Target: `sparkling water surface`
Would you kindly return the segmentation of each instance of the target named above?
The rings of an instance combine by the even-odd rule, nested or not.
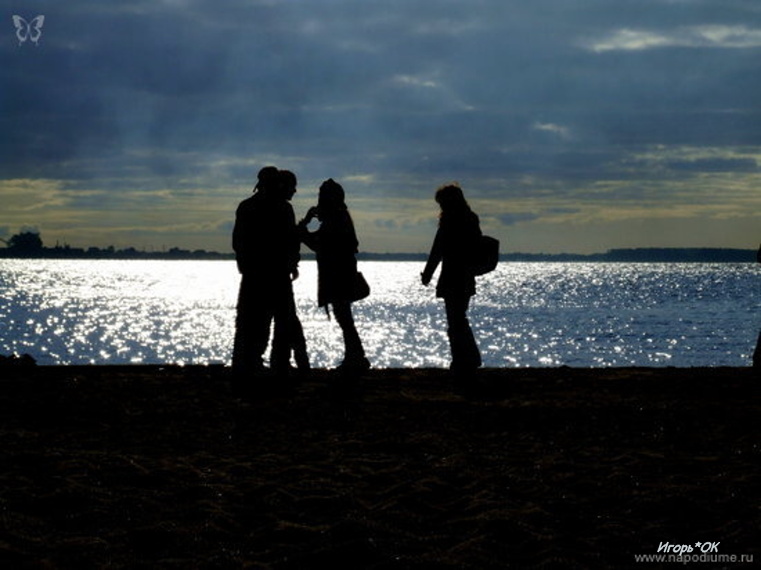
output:
[[[479,279],[469,315],[487,367],[723,366],[748,366],[761,323],[759,301],[760,269],[751,264],[501,263],[496,271]],[[28,353],[41,364],[201,364],[230,362],[239,275],[231,261],[51,260],[0,260],[0,354]],[[360,262],[360,268],[372,286],[372,296],[354,305],[355,318],[373,367],[447,367],[449,358],[443,302],[435,298],[434,287],[421,287],[419,278],[422,262]],[[342,359],[341,333],[337,323],[316,306],[316,265],[306,260],[293,287],[313,366],[333,367]]]

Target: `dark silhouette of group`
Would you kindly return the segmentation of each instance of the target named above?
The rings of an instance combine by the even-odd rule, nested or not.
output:
[[[265,372],[264,354],[268,345],[271,325],[275,321],[270,358],[270,371],[281,374],[290,373],[292,354],[298,371],[307,371],[310,367],[303,330],[296,311],[292,283],[299,276],[300,244],[304,243],[316,253],[318,272],[318,306],[331,309],[343,333],[346,356],[338,369],[345,372],[362,372],[370,367],[352,315],[351,303],[359,298],[355,289],[356,283],[358,242],[351,217],[346,206],[343,188],[331,178],[320,186],[318,204],[309,210],[306,217],[297,224],[290,201],[297,190],[297,178],[292,172],[269,166],[260,169],[253,195],[238,205],[233,233],[233,246],[241,279],[237,308],[235,337],[233,349],[233,370],[239,378]],[[309,222],[316,217],[321,222],[316,232],[308,229]]]
[[[301,326],[295,324],[297,319],[291,280],[298,278],[298,269],[300,244],[293,209],[289,201],[289,182],[290,176],[274,167],[265,167],[259,172],[254,194],[238,206],[232,240],[241,279],[236,316],[236,330],[233,348],[233,369],[242,374],[255,373],[264,369],[263,356],[269,342],[270,328],[273,319],[275,324],[271,355],[271,366],[275,371],[290,365],[291,347],[299,344],[295,339]],[[299,361],[306,355],[300,354]]]
[[[343,334],[344,358],[337,370],[354,376],[370,368],[352,313],[352,303],[366,296],[369,290],[357,268],[358,240],[342,186],[331,178],[320,185],[317,205],[309,209],[305,217],[296,224],[291,200],[297,190],[297,177],[290,171],[268,166],[260,169],[253,195],[240,203],[237,209],[232,241],[241,278],[237,309],[232,365],[236,379],[241,380],[264,373],[289,374],[294,370],[291,364],[292,355],[298,372],[308,371],[310,366],[303,329],[296,311],[292,283],[299,276],[300,246],[302,242],[315,252],[318,272],[317,304],[333,314]],[[422,278],[423,285],[428,285],[438,265],[442,266],[435,294],[444,300],[448,325],[448,335],[452,359],[451,369],[459,373],[472,371],[481,366],[481,356],[467,317],[470,299],[475,293],[475,275],[469,264],[474,245],[481,235],[478,216],[472,211],[458,185],[450,184],[437,189],[435,198],[441,209],[438,228]],[[263,363],[274,320],[269,372]],[[315,218],[320,222],[317,230],[310,231],[309,224]]]

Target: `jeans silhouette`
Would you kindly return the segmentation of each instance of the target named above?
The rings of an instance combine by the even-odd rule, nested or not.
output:
[[[347,301],[333,303],[333,312],[342,331],[345,349],[345,357],[344,361],[348,363],[356,362],[366,357],[362,343],[355,325],[351,309],[351,303]]]
[[[263,368],[263,357],[269,341],[271,324],[274,319],[274,330],[272,348],[270,359],[272,368],[284,367],[289,362],[291,342],[292,314],[293,297],[290,279],[286,274],[279,279],[265,279],[255,274],[242,276],[236,316],[236,331],[233,348],[233,368],[242,371],[255,371]]]
[[[470,295],[455,295],[444,297],[448,326],[447,332],[449,340],[452,359],[451,366],[453,370],[464,370],[478,368],[482,363],[480,353],[467,317],[467,311],[470,300]]]

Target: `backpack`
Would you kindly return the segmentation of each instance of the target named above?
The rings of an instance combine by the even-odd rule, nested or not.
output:
[[[475,275],[478,276],[483,275],[492,271],[496,268],[499,260],[499,240],[490,236],[482,235],[478,239],[475,245],[472,261],[473,261],[472,268]]]

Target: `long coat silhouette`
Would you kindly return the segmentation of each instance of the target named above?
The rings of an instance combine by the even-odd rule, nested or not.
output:
[[[351,303],[356,299],[355,292],[357,269],[356,255],[358,248],[358,242],[354,226],[344,200],[344,189],[332,179],[328,179],[320,186],[318,206],[310,209],[306,217],[299,224],[301,239],[309,248],[315,251],[318,269],[318,306],[331,307],[343,334],[345,353],[344,359],[339,368],[349,372],[363,371],[370,367],[352,315]],[[313,217],[319,218],[321,227],[310,233],[307,226]]]
[[[432,275],[440,262],[442,266],[441,272],[436,288],[437,297],[444,298],[454,296],[471,296],[475,294],[475,276],[471,266],[471,262],[474,246],[482,234],[478,217],[473,211],[465,211],[442,216],[428,259],[424,273]]]
[[[358,243],[352,219],[346,209],[341,209],[324,213],[320,217],[321,223],[319,229],[313,232],[302,232],[302,241],[315,252],[318,269],[318,305],[322,307],[337,302],[353,300],[354,280],[357,269],[356,255]]]

